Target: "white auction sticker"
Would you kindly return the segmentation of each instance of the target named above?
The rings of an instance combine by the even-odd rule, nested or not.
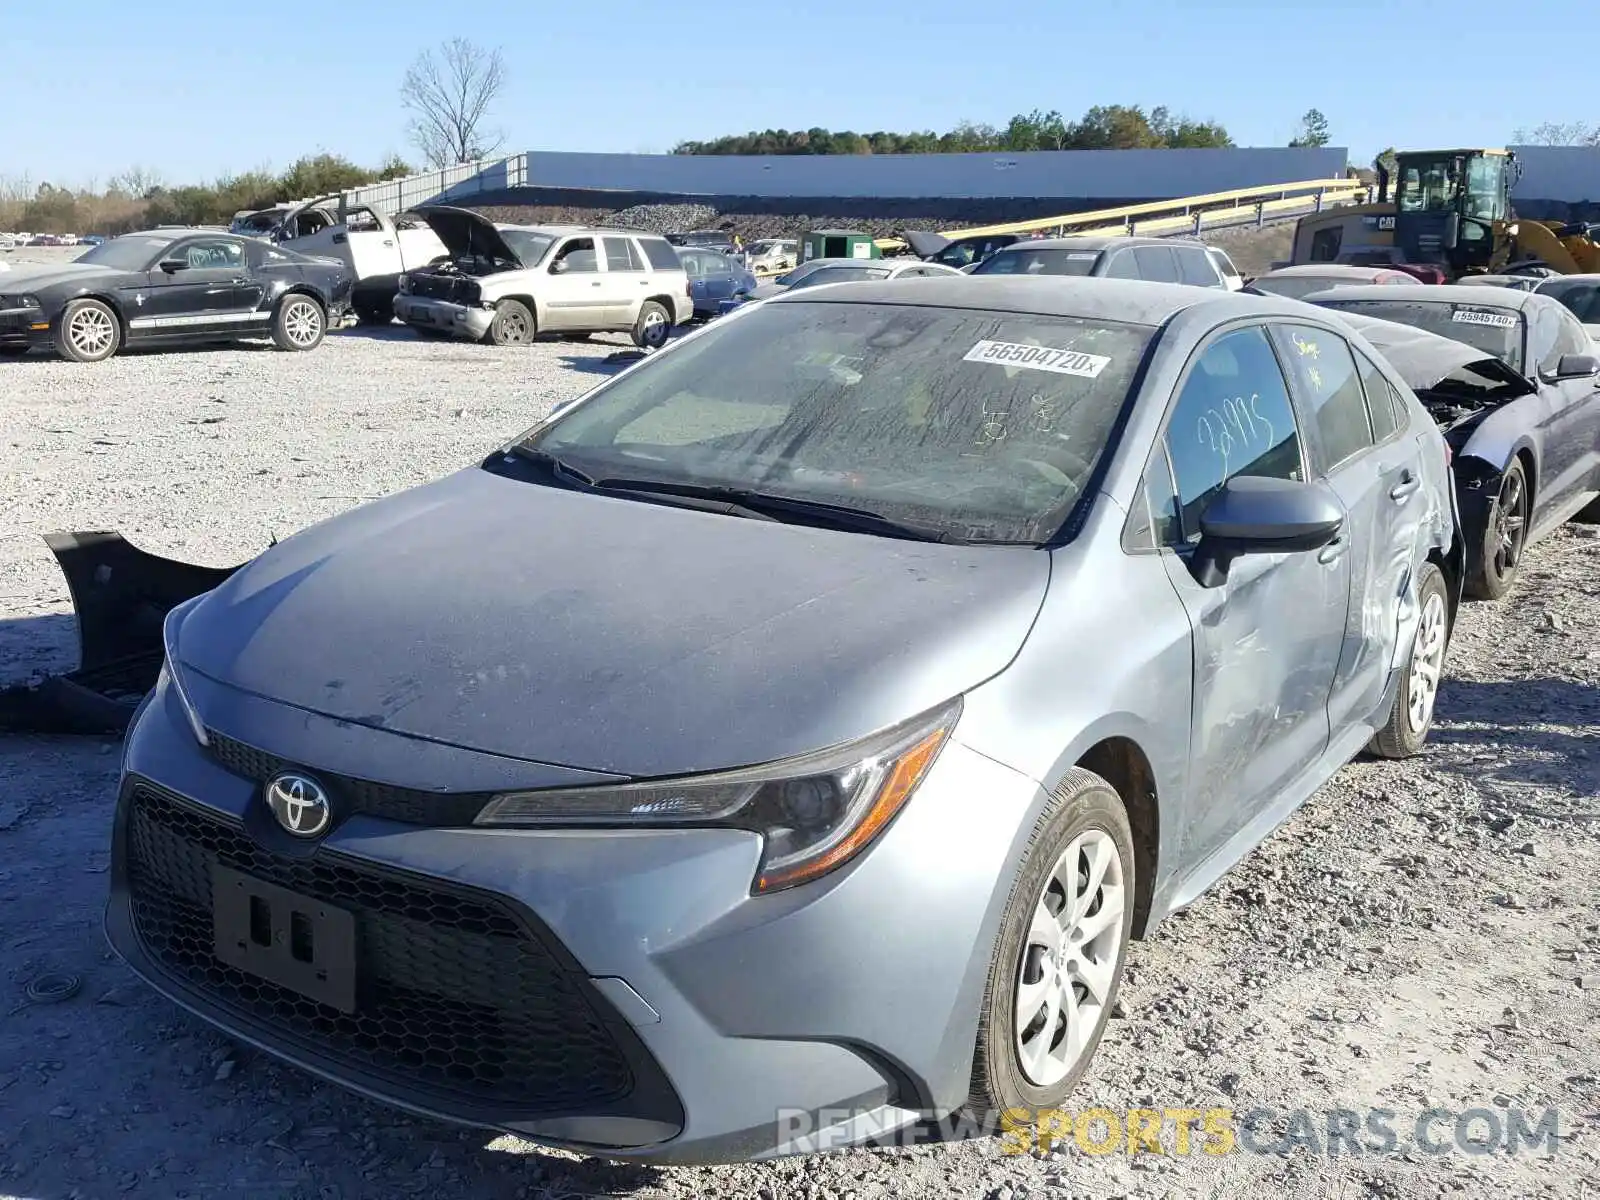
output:
[[[977,343],[963,356],[963,361],[990,363],[1007,367],[1021,367],[1095,379],[1112,360],[1108,357],[1043,346],[985,340]]]
[[[1517,323],[1516,317],[1511,314],[1470,310],[1455,310],[1452,314],[1452,320],[1456,322],[1513,329]]]

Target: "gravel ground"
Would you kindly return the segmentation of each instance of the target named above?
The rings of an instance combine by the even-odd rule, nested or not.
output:
[[[1600,548],[1590,530],[1572,526],[1536,549],[1510,602],[1464,610],[1430,751],[1410,763],[1354,763],[1204,899],[1135,949],[1121,1007],[1075,1105],[1312,1110],[1390,1108],[1401,1140],[1394,1154],[1173,1156],[1007,1155],[998,1139],[718,1169],[658,1171],[605,1163],[405,1117],[240,1049],[147,991],[108,954],[100,933],[117,746],[96,740],[0,738],[0,1054],[0,1197],[75,1198],[451,1196],[556,1198],[594,1194],[780,1200],[947,1196],[997,1200],[1050,1196],[1580,1196],[1600,1188]],[[72,629],[64,585],[38,535],[54,529],[118,528],[149,549],[216,565],[235,563],[311,522],[466,464],[596,378],[608,345],[541,345],[524,351],[417,342],[400,329],[338,333],[311,356],[251,348],[130,356],[87,367],[40,358],[0,365],[0,685],[72,665]],[[1561,1138],[1555,1154],[1426,1154],[1407,1147],[1415,1115],[1431,1107],[1559,1109]],[[59,1004],[24,1006],[23,987],[47,971],[80,975],[82,991]]]

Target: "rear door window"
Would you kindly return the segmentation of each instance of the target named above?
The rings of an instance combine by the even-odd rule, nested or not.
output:
[[[1365,393],[1374,444],[1381,444],[1394,435],[1403,424],[1401,398],[1378,367],[1364,354],[1353,350]]]
[[[641,238],[637,241],[642,248],[650,267],[656,270],[677,271],[684,269],[673,246],[663,238]]]
[[[1180,274],[1171,248],[1162,246],[1140,246],[1132,251],[1140,278],[1148,281],[1167,282],[1180,282]]]
[[[1105,269],[1102,273],[1102,277],[1113,278],[1136,279],[1141,278],[1132,250],[1123,250],[1109,253]]]
[[[1364,391],[1351,350],[1342,338],[1329,331],[1299,324],[1276,324],[1272,331],[1281,358],[1285,361],[1294,391],[1305,401],[1312,414],[1324,471],[1331,472],[1374,442]]]
[[[604,237],[603,242],[607,267],[611,272],[644,271],[644,264],[642,258],[631,239],[624,237]]]
[[[1222,283],[1218,270],[1211,259],[1204,250],[1199,248],[1181,247],[1173,250],[1178,262],[1181,282],[1191,285],[1218,288]]]

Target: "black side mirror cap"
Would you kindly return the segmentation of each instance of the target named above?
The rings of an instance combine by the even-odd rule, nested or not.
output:
[[[1199,584],[1213,588],[1225,581],[1233,560],[1249,554],[1301,553],[1320,549],[1335,541],[1345,526],[1346,512],[1335,494],[1323,484],[1264,477],[1238,476],[1226,482],[1201,515],[1201,538],[1190,563]]]
[[[189,264],[186,259],[164,259],[159,264],[159,268],[168,274],[187,269]]]
[[[1587,354],[1566,354],[1559,359],[1554,376],[1556,380],[1587,378],[1600,374],[1600,358]]]

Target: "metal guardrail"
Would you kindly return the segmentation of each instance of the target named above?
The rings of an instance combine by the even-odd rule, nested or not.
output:
[[[1346,200],[1366,191],[1366,185],[1354,179],[1324,179],[1258,186],[1024,221],[941,231],[941,235],[952,240],[966,237],[1054,230],[1057,234],[1098,232],[1118,228],[1130,233],[1135,225],[1146,230],[1159,223],[1174,228],[1218,208],[1280,208],[1313,203],[1319,212],[1328,199]],[[1135,220],[1145,214],[1157,219],[1149,221]]]

